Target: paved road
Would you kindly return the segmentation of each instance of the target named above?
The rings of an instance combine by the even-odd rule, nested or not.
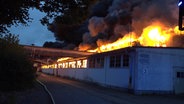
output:
[[[41,81],[46,85],[51,92],[55,101],[56,104],[184,104],[184,96],[182,95],[178,96],[170,95],[135,95],[128,93],[111,89],[106,88],[89,84],[80,82],[78,81],[71,80],[58,77],[42,74],[37,78]]]

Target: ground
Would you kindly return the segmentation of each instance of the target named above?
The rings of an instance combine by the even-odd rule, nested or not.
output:
[[[93,84],[85,83],[80,81],[63,78],[44,74],[40,74],[38,78],[36,78],[47,86],[47,87],[50,91],[56,104],[175,104],[173,103],[180,104],[184,104],[184,95],[134,95],[134,94],[119,90],[105,87]],[[43,88],[42,86],[37,83],[33,89],[28,90],[20,92],[14,92],[3,94],[5,93],[0,93],[0,104],[52,104],[50,98]]]
[[[123,91],[113,89],[99,86],[74,80],[70,80],[65,78],[57,77],[43,74],[42,73],[38,79],[48,86],[48,90],[49,88],[51,92],[56,103],[57,104],[175,104],[173,103],[180,104],[184,104],[184,96],[182,95],[136,95]]]

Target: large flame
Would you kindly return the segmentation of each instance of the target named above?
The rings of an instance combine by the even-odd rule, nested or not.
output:
[[[88,52],[100,52],[98,53],[103,52],[104,52],[118,49],[130,46],[132,46],[132,43],[137,40],[135,33],[132,32],[132,33],[126,35],[122,38],[121,38],[116,41],[112,43],[106,44],[101,45],[101,46],[93,50],[88,50]]]
[[[137,33],[131,32],[128,34],[127,34],[122,38],[121,38],[114,42],[113,43],[103,44],[97,48],[93,50],[88,50],[88,52],[98,52],[98,53],[110,51],[122,48],[134,46],[141,45],[139,46],[144,46],[161,47],[166,47],[170,44],[171,38],[173,35],[180,34],[184,34],[184,32],[179,31],[178,26],[176,26],[173,28],[169,28],[165,26],[161,23],[160,22],[156,22],[152,24],[143,29],[143,30],[142,34],[137,37],[139,35],[135,34]]]
[[[170,38],[171,34],[170,29],[166,28],[164,31],[164,27],[163,25],[159,23],[154,23],[156,24],[153,24],[149,26],[144,29],[142,34],[140,38],[139,36],[139,39],[138,39],[141,45],[144,46],[149,46],[162,47],[166,47]]]

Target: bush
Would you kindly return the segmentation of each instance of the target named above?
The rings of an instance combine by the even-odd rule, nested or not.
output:
[[[8,91],[25,89],[32,86],[35,79],[35,74],[36,70],[33,67],[32,63],[29,61],[25,51],[24,51],[23,47],[19,46],[18,44],[17,37],[14,36],[10,34],[11,35],[1,36],[0,41],[0,81],[1,87],[0,85],[0,90],[4,91]]]

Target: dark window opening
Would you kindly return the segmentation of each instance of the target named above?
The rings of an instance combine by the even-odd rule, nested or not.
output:
[[[125,54],[123,56],[123,67],[129,67],[129,55]]]
[[[89,68],[95,68],[95,59],[93,58],[92,57],[89,61]]]
[[[89,63],[89,68],[103,68],[104,66],[104,57],[98,57],[96,58],[90,58]]]
[[[110,68],[117,68],[121,67],[121,55],[118,55],[114,56],[110,56]]]
[[[114,62],[115,64],[115,56],[110,56],[110,67],[115,67]]]
[[[177,72],[177,74],[176,72],[177,76],[176,74],[177,78],[184,78],[184,72]]]

